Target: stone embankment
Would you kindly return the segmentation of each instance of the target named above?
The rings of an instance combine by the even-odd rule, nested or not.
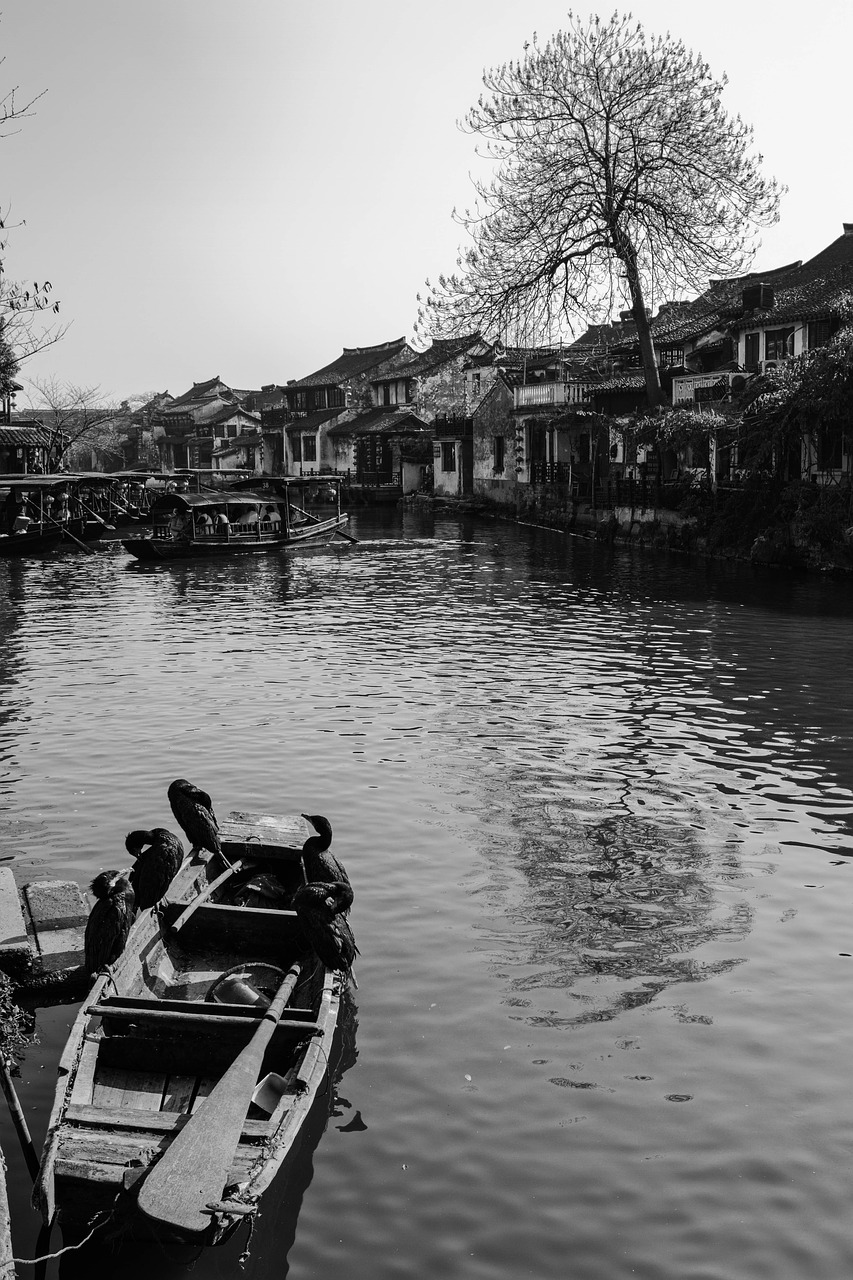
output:
[[[687,512],[649,506],[619,506],[603,510],[562,495],[559,491],[518,493],[514,507],[481,497],[454,498],[421,496],[415,498],[437,508],[445,508],[594,537],[600,540],[715,559],[738,560],[757,565],[823,572],[848,573],[853,571],[853,518],[846,493],[817,494],[814,486],[793,486],[768,500],[766,493],[742,492],[735,501],[699,501]]]

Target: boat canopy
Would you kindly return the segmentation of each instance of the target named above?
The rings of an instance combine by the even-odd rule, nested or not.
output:
[[[220,510],[224,507],[233,506],[245,507],[247,505],[267,506],[275,502],[274,497],[243,490],[212,492],[176,492],[167,493],[157,497],[151,510],[189,509],[193,510],[208,508]]]
[[[324,473],[319,475],[288,476],[253,476],[247,479],[232,481],[230,487],[234,489],[240,489],[244,486],[251,487],[261,485],[278,489],[293,488],[309,488],[328,483],[340,486],[347,477],[333,473]]]
[[[68,474],[56,475],[34,474],[0,476],[0,488],[32,491],[41,489],[45,490],[79,483],[79,478]]]

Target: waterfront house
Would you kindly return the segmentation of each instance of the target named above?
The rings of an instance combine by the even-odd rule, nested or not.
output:
[[[347,472],[356,486],[371,491],[373,499],[396,498],[423,488],[432,458],[432,427],[405,405],[391,406],[377,405],[356,414],[345,414],[328,427],[327,438],[336,462],[335,470]]]
[[[286,410],[268,412],[263,417],[264,425],[271,427],[278,421],[282,422],[286,436],[285,467],[289,473],[302,474],[313,471],[351,471],[353,462],[352,449],[328,436],[331,429],[342,418],[354,419],[361,413],[374,407],[371,386],[372,378],[391,373],[396,365],[406,363],[415,353],[403,337],[378,344],[344,349],[339,357],[306,377],[288,382],[284,389],[287,403]]]
[[[217,376],[200,383],[194,383],[190,390],[169,400],[160,407],[153,419],[153,437],[158,450],[162,469],[168,471],[183,468],[213,469],[214,434],[197,429],[211,423],[226,409],[233,410],[241,406],[244,393],[237,392]]]
[[[16,394],[24,388],[13,380],[0,398],[0,474],[12,475],[44,472],[48,468],[51,434],[38,419],[23,419],[16,416],[13,421],[13,408]]]
[[[371,387],[374,406],[408,406],[414,416],[408,424],[423,433],[431,423],[434,447],[427,449],[426,442],[411,435],[399,438],[406,465],[401,466],[399,474],[404,494],[427,484],[430,463],[433,471],[433,489],[436,494],[450,496],[467,495],[473,492],[472,412],[487,392],[494,370],[492,364],[495,347],[475,333],[447,339],[433,339],[428,347],[388,373],[372,378]]]
[[[472,493],[503,503],[514,493],[517,459],[522,455],[523,447],[513,415],[514,404],[513,381],[507,370],[495,363],[489,377],[487,389],[472,411]]]

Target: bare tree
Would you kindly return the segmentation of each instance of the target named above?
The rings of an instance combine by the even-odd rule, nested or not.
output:
[[[113,402],[105,402],[100,388],[81,386],[51,378],[31,380],[30,406],[49,434],[48,460],[50,472],[72,464],[79,469],[88,470],[96,461],[106,462],[108,466],[120,465],[122,454],[119,445],[121,429],[129,415]]]
[[[457,260],[457,273],[441,277],[420,303],[418,329],[445,334],[475,329],[526,345],[578,320],[600,320],[627,303],[636,324],[650,405],[662,400],[647,311],[649,300],[706,287],[708,276],[740,274],[753,256],[757,228],[777,221],[781,187],[760,175],[761,157],[752,153],[752,129],[725,111],[720,98],[727,79],[714,80],[706,62],[669,36],[651,37],[629,16],[583,22],[570,13],[568,27],[541,46],[534,35],[521,60],[484,72],[484,92],[459,127],[484,140],[482,154],[493,162],[490,178],[474,181],[478,204],[456,218],[472,238]]]
[[[60,340],[68,327],[49,319],[59,314],[60,304],[52,296],[52,286],[49,281],[33,282],[12,281],[5,275],[4,262],[8,231],[14,226],[24,225],[23,220],[12,225],[8,208],[0,213],[0,393],[8,392],[21,362]],[[0,98],[0,139],[18,131],[18,123],[33,114],[33,108],[43,93],[21,103],[16,87]]]

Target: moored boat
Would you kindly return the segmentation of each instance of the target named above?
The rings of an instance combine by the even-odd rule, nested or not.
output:
[[[58,546],[63,536],[62,497],[65,483],[63,477],[51,477],[35,475],[17,476],[0,476],[0,558],[19,557],[48,552]]]
[[[302,881],[300,850],[312,830],[302,817],[276,818],[233,813],[221,826],[223,857],[204,853],[186,858],[161,905],[138,916],[116,966],[97,978],[73,1026],[59,1066],[59,1078],[35,1194],[47,1223],[57,1216],[65,1231],[83,1230],[98,1220],[136,1237],[219,1244],[257,1210],[258,1201],[290,1153],[326,1077],[346,974],[325,967],[309,949],[289,900]]]
[[[298,477],[277,479],[275,492],[237,489],[196,493],[186,492],[165,493],[153,503],[150,514],[151,532],[147,536],[122,540],[124,548],[140,561],[149,562],[213,558],[257,553],[330,540],[337,534],[348,537],[343,531],[349,517],[340,509],[340,484],[335,484],[336,512],[323,520],[304,510],[297,499],[307,483]]]

